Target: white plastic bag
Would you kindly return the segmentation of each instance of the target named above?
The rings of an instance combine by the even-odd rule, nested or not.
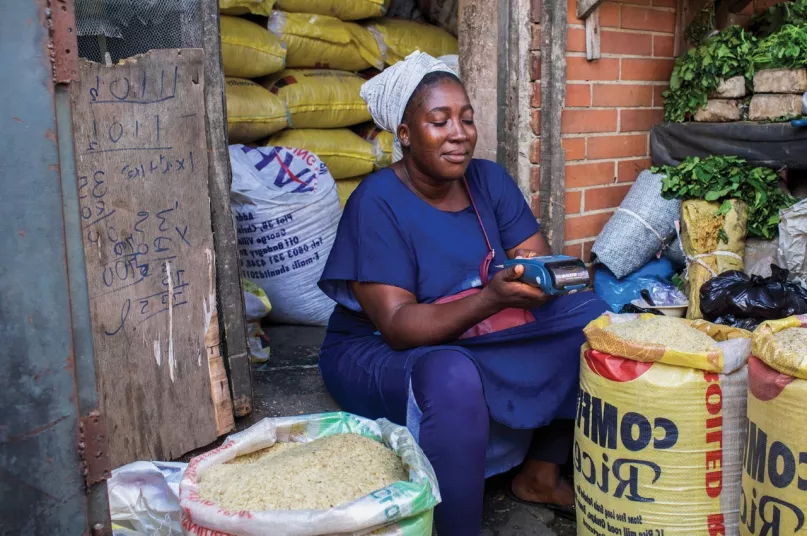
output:
[[[142,461],[129,464],[114,470],[107,484],[111,520],[116,534],[145,534],[157,536],[178,536],[182,534],[179,501],[179,485],[187,464],[172,462],[149,462]]]
[[[436,478],[430,464],[410,433],[403,427],[395,425],[384,419],[374,421],[339,412],[318,415],[265,419],[246,430],[231,436],[220,447],[192,459],[180,484],[180,504],[182,512],[182,525],[187,534],[227,536],[233,534],[244,536],[310,536],[340,534],[344,535],[431,536],[433,507],[440,501]],[[198,484],[206,469],[232,460],[239,456],[270,447],[277,442],[309,442],[321,437],[345,433],[354,433],[382,442],[399,456],[409,471],[409,482],[398,482],[348,503],[326,510],[250,511],[230,512],[199,496]]]
[[[334,242],[341,211],[335,184],[327,168],[316,155],[305,150],[270,147],[251,148],[243,145],[231,145],[230,152],[233,175],[231,194],[232,209],[236,219],[242,276],[254,282],[263,289],[272,305],[269,320],[281,323],[325,326],[335,304],[316,287]]]

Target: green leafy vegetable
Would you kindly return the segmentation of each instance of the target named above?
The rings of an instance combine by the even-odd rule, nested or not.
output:
[[[807,24],[807,0],[795,0],[793,1],[785,1],[771,7],[767,10],[753,17],[748,24],[748,31],[752,33],[759,38],[764,38],[778,31],[786,24],[800,25]]]
[[[741,75],[745,77],[747,86],[751,85],[754,71],[751,54],[756,45],[756,38],[745,32],[740,26],[732,26],[709,38],[702,44],[676,59],[670,82],[670,89],[663,94],[665,98],[665,120],[671,122],[682,122],[699,109],[706,106],[709,93],[716,89],[722,80]]]
[[[701,199],[723,203],[717,211],[718,215],[727,213],[732,206],[727,201],[731,199],[743,200],[749,207],[749,236],[770,239],[776,235],[779,221],[779,210],[790,207],[798,200],[780,188],[777,174],[768,168],[754,167],[741,158],[729,156],[712,156],[704,158],[689,157],[677,167],[667,166],[653,168],[652,172],[665,174],[662,185],[662,196],[667,199],[678,198],[683,200],[692,199]]]
[[[780,30],[761,40],[751,56],[756,70],[780,68],[788,69],[799,68],[807,66],[807,24],[796,25],[788,24],[783,26]]]

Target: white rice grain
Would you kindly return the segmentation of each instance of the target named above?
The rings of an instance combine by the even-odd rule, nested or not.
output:
[[[773,335],[774,344],[777,349],[792,353],[801,356],[807,355],[807,328],[795,327],[782,330]]]
[[[688,325],[680,319],[664,316],[656,316],[651,319],[634,321],[608,325],[605,330],[626,341],[647,344],[658,344],[676,350],[686,352],[700,352],[713,351],[719,348],[713,339],[706,334]]]

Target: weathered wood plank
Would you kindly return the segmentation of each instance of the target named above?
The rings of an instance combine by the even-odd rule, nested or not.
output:
[[[540,205],[542,226],[553,252],[557,254],[562,252],[564,243],[565,203],[565,158],[561,142],[561,115],[565,98],[566,79],[567,3],[562,0],[544,0],[542,4],[541,25],[541,83],[542,101],[540,132],[541,167],[540,172]]]
[[[586,44],[586,56],[589,61],[600,59],[601,55],[601,43],[600,28],[599,7],[592,11],[585,20]]]
[[[577,0],[577,13],[576,11],[577,18],[582,20],[585,19],[595,10],[602,4],[604,0]]]
[[[80,81],[71,87],[81,218],[101,408],[109,425],[110,457],[114,467],[139,459],[170,459],[214,440],[227,425],[217,424],[217,413],[211,390],[211,361],[215,364],[215,338],[205,341],[208,333],[218,333],[216,313],[215,272],[207,181],[208,165],[204,105],[204,53],[199,49],[155,50],[112,66],[80,62]],[[229,396],[216,401],[221,413],[225,414]]]
[[[252,412],[252,395],[251,370],[246,337],[243,296],[241,284],[236,232],[233,222],[229,195],[232,176],[227,145],[227,129],[224,84],[221,62],[218,0],[202,0],[202,12],[203,44],[205,52],[205,93],[207,145],[209,157],[210,178],[208,183],[211,203],[211,213],[216,256],[217,274],[216,286],[222,341],[222,353],[225,359],[235,416],[242,417]]]

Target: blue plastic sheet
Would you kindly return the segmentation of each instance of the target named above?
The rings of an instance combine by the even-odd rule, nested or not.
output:
[[[608,304],[612,311],[617,312],[625,305],[636,299],[641,298],[640,293],[643,288],[652,289],[657,287],[661,284],[666,287],[673,286],[671,280],[676,271],[669,259],[663,257],[659,259],[655,259],[636,271],[621,279],[617,279],[614,274],[603,265],[597,265],[595,269],[594,286],[595,293]]]

